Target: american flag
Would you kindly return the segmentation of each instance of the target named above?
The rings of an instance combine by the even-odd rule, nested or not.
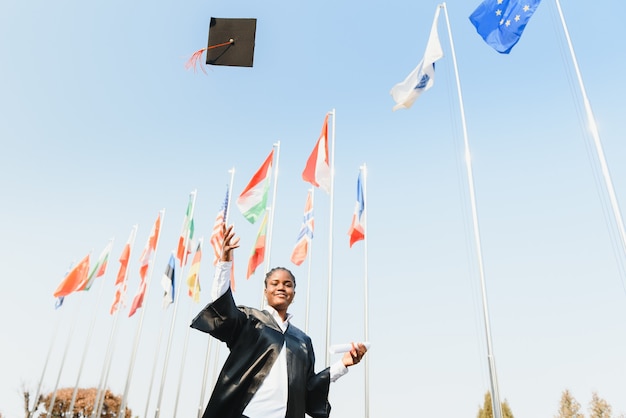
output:
[[[214,251],[214,259],[213,264],[216,265],[219,260],[221,256],[221,252],[224,238],[222,226],[226,221],[227,216],[228,204],[228,188],[227,188],[224,200],[220,209],[216,216],[210,241],[212,247]]]

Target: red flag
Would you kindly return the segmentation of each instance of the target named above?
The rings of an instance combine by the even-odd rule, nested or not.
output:
[[[246,279],[249,279],[255,271],[258,266],[263,263],[264,259],[267,224],[268,212],[266,211],[261,225],[259,231],[254,248],[249,260],[247,274]]]
[[[146,276],[150,260],[156,249],[158,242],[160,232],[161,218],[161,212],[160,212],[153,226],[151,234],[140,258],[140,266],[139,270],[140,276],[140,285],[137,293],[133,299],[129,313],[130,318],[136,311],[138,309],[142,307],[144,297],[147,287]]]
[[[131,249],[134,243],[137,228],[136,224],[131,231],[131,234],[119,258],[120,264],[120,269],[117,276],[115,284],[116,286],[116,290],[113,303],[110,309],[110,314],[112,314],[118,309],[120,304],[125,304],[124,300],[127,288],[127,268],[131,253]]]
[[[81,290],[84,288],[87,282],[90,260],[89,253],[66,275],[52,295],[56,298],[69,295],[70,293]]]
[[[324,120],[322,131],[318,140],[311,154],[308,159],[305,167],[302,173],[302,179],[307,182],[311,183],[313,186],[321,188],[328,193],[330,192],[331,177],[329,161],[328,140],[328,113]]]

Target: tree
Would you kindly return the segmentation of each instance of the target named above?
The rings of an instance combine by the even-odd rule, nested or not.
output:
[[[611,418],[612,410],[611,406],[609,405],[607,401],[603,399],[598,396],[597,392],[592,392],[592,399],[589,405],[589,418]]]
[[[485,394],[483,407],[479,407],[477,418],[493,418],[493,412],[491,395],[488,390]],[[501,403],[502,418],[514,418],[514,416],[506,400]]]
[[[64,388],[57,391],[55,401],[52,410],[51,416],[55,418],[81,418],[90,417],[93,412],[97,394],[97,388],[82,389],[78,389],[72,413],[67,411],[71,403],[74,388]],[[104,396],[104,400],[101,417],[114,418],[119,416],[119,412],[122,401],[121,396],[117,396],[106,390]],[[54,393],[49,393],[44,397],[42,402],[44,406],[45,411],[40,414],[39,417],[45,417],[51,402]],[[132,411],[128,408],[126,408],[124,417],[132,417]]]
[[[559,411],[555,418],[584,418],[584,415],[580,413],[581,405],[575,400],[570,392],[566,388],[562,393],[560,404]]]

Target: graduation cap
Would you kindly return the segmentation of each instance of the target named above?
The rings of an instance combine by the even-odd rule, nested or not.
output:
[[[235,66],[246,67],[253,67],[254,48],[255,44],[256,18],[218,18],[212,17],[210,21],[208,41],[208,46],[195,52],[185,65],[187,69],[192,67],[196,70],[196,65],[201,62],[202,55],[206,50],[206,65],[213,65]],[[200,64],[201,70],[206,73],[204,67]]]

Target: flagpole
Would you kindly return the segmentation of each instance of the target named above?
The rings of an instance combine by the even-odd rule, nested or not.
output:
[[[74,319],[72,323],[68,337],[66,342],[66,346],[64,352],[61,362],[61,364],[55,385],[53,394],[47,413],[47,418],[51,417],[55,402],[59,383],[61,374],[63,370],[65,361],[69,347],[72,339],[75,326],[78,319],[80,315],[75,315]],[[75,309],[78,312],[80,306],[80,302]]]
[[[310,284],[311,280],[312,258],[312,239],[309,239],[308,244],[309,245],[308,252],[307,280],[307,289],[305,319],[305,333],[308,334],[309,317],[310,303]],[[311,195],[311,207],[314,212],[314,188],[310,188],[309,191]]]
[[[189,332],[191,327],[187,326],[186,329],[181,359],[181,362],[179,370],[179,376],[176,395],[175,399],[173,416],[175,417],[177,414],[177,410],[182,382],[183,378],[187,352],[188,348]],[[192,300],[189,307],[189,324],[193,318],[194,308],[193,300]],[[198,284],[198,276],[196,279],[196,287]]]
[[[326,328],[325,366],[328,367],[330,363],[330,354],[329,350],[330,346],[330,334],[331,330],[330,326],[332,293],[333,251],[333,218],[334,196],[334,184],[335,168],[334,164],[335,156],[335,132],[336,112],[334,108],[330,113],[332,116],[332,130],[331,143],[330,164],[330,174],[331,178],[330,185],[330,209],[329,232],[329,252],[328,275],[327,309]]]
[[[128,260],[126,260],[126,264],[123,281],[117,285],[123,289],[119,299],[111,308],[115,307],[115,313],[114,320],[107,348],[107,355],[103,369],[103,379],[101,379],[101,386],[98,391],[96,399],[98,401],[93,405],[97,405],[95,417],[100,417],[104,403],[113,354],[115,342],[117,336],[118,326],[118,320],[121,309],[121,306],[126,296],[128,275],[128,264],[130,261],[138,227],[138,224],[134,225],[129,239],[127,244],[129,247]]]
[[[274,178],[272,202],[269,209],[270,213],[267,228],[268,229],[266,241],[266,247],[264,261],[264,273],[266,274],[270,270],[271,260],[271,246],[272,240],[276,198],[277,190],[277,183],[279,167],[280,147],[280,141],[278,141],[272,145],[276,149],[274,169]],[[265,298],[263,290],[262,293],[261,307],[265,307]]]
[[[164,314],[160,316],[162,316],[160,329],[159,334],[157,341],[152,370],[151,375],[148,391],[146,403],[145,410],[143,417],[146,418],[148,415],[149,406],[154,378],[155,373],[158,360],[161,342],[164,329],[165,325],[165,316]]]
[[[363,239],[364,243],[364,341],[369,341],[369,325],[368,280],[368,233],[366,232]],[[367,221],[367,204],[368,200],[367,189],[367,170],[365,162],[360,168],[363,175],[363,199],[364,203],[363,224],[363,230],[368,232]],[[369,414],[370,410],[369,405],[369,391],[370,387],[369,380],[369,356],[365,356],[365,418],[369,418]]]
[[[142,307],[139,321],[135,335],[129,368],[125,385],[122,401],[120,405],[119,417],[124,418],[127,404],[129,390],[133,372],[139,342],[141,335],[146,307],[142,301]],[[147,278],[144,291],[144,299],[148,292],[150,285],[154,267],[154,261],[156,258],[158,248],[160,229],[164,219],[165,209],[162,209],[159,213],[158,218],[159,226],[159,230],[154,229],[150,232],[157,234],[155,238],[157,241],[153,253],[149,262],[149,270],[147,273]],[[147,247],[149,248],[152,235],[149,236]]]
[[[622,246],[622,250],[626,253],[626,232],[624,228],[623,220],[611,178],[610,172],[608,166],[603,149],[597,124],[588,98],[570,36],[559,0],[555,0],[564,32],[568,45],[570,53],[583,99],[585,111],[588,119],[588,127],[591,132],[599,161],[601,165],[601,169],[617,226]]]
[[[35,396],[34,404],[31,410],[28,415],[28,418],[31,418],[36,411],[38,404],[38,400],[40,395],[41,389],[42,384],[49,361],[52,349],[56,340],[57,334],[58,334],[59,326],[61,319],[59,315],[56,323],[55,328],[53,332],[51,342],[49,345],[48,351],[42,372],[38,386]]]
[[[494,418],[502,418],[502,415],[493,349],[492,345],[486,287],[480,236],[479,230],[477,208],[475,193],[470,151],[464,107],[454,45],[446,4],[444,1],[439,7],[443,8],[446,20],[451,49],[452,58],[455,72],[464,140],[466,170],[470,197],[475,245],[480,277],[483,309],[484,326],[488,352],[487,355],[488,359],[490,380]]]
[[[159,392],[155,414],[155,418],[159,418],[160,414],[160,408],[162,400],[169,358],[177,311],[181,285],[182,280],[179,280],[177,288],[175,292],[176,294],[174,305],[174,309],[171,322],[167,345]],[[195,190],[190,194],[193,196],[190,214],[190,219],[193,219],[197,190]],[[183,259],[187,259],[187,250],[189,238],[189,228],[187,228],[184,244],[184,252]],[[181,273],[180,278],[184,277],[183,271],[185,264],[181,261],[182,264],[181,269]]]
[[[104,280],[101,280],[101,284],[92,318],[85,344],[77,377],[75,386],[72,394],[72,398],[67,412],[73,415],[73,410],[75,403],[79,386],[80,379],[89,347],[95,324],[97,316],[103,293],[104,285]],[[109,241],[112,243],[112,239]]]

